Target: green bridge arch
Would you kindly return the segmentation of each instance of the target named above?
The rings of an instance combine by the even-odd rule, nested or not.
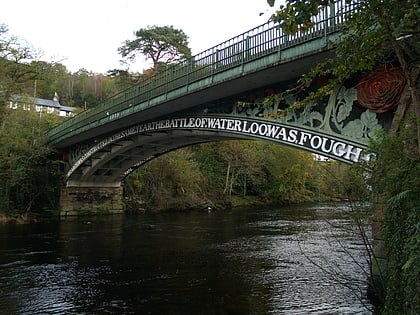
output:
[[[166,119],[139,124],[116,133],[98,142],[90,148],[73,163],[66,174],[67,180],[71,180],[72,175],[89,160],[95,160],[86,164],[86,170],[77,182],[77,186],[94,185],[119,185],[119,182],[135,168],[156,157],[168,152],[184,146],[200,143],[214,141],[241,139],[260,140],[274,142],[290,146],[321,155],[347,163],[353,163],[369,159],[365,145],[345,139],[341,139],[321,132],[296,126],[288,125],[264,119],[240,117],[221,115],[203,115],[199,116],[189,116]],[[86,171],[91,168],[99,169],[99,163],[105,169],[104,162],[111,163],[114,158],[117,162],[120,155],[126,154],[130,150],[132,156],[136,156],[137,160],[130,158],[131,164],[123,163],[115,163],[113,168],[118,174],[102,176],[100,181],[90,181],[86,173],[94,177],[95,173]],[[138,155],[132,151],[134,147],[141,147],[143,155]],[[145,149],[144,147],[153,137],[152,148]],[[157,135],[164,134],[165,141],[164,145]],[[156,144],[160,144],[160,150],[156,150]],[[116,165],[120,165],[120,169],[116,171]],[[109,182],[105,178],[109,178],[113,182]],[[115,151],[112,147],[118,147]]]
[[[389,116],[387,120],[368,109],[358,106],[356,89],[338,86],[328,100],[316,106],[307,105],[310,110],[304,109],[284,117],[271,118],[277,111],[278,104],[271,107],[262,107],[252,104],[245,106],[226,104],[222,106],[194,108],[176,115],[171,115],[150,121],[134,123],[127,127],[95,139],[83,145],[69,150],[68,167],[66,173],[66,186],[93,187],[100,186],[119,187],[123,179],[133,170],[151,159],[181,147],[204,142],[239,139],[260,140],[274,142],[328,157],[335,160],[350,164],[369,159],[370,155],[366,150],[370,141],[377,131],[386,129],[390,125]]]

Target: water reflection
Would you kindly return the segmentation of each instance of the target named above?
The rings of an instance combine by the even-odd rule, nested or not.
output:
[[[372,314],[364,307],[369,305],[364,295],[367,265],[362,245],[344,213],[346,208],[317,205],[276,209],[251,209],[226,213],[202,213],[99,217],[84,219],[70,219],[60,222],[47,222],[22,226],[6,225],[0,226],[0,314],[309,314]]]

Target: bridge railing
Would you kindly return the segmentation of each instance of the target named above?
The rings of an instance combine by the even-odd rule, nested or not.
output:
[[[183,62],[169,66],[166,70],[157,73],[152,77],[137,84],[111,97],[96,107],[81,113],[57,126],[46,134],[49,143],[56,143],[63,139],[106,123],[114,119],[118,119],[135,111],[141,110],[154,105],[149,103],[152,99],[165,96],[170,92],[207,78],[219,73],[242,65],[246,63],[271,54],[280,54],[281,51],[296,45],[339,31],[355,8],[357,1],[339,0],[322,11],[313,19],[314,25],[311,29],[291,35],[286,34],[274,22],[270,21],[241,34],[198,54]],[[137,104],[146,104],[140,109]]]

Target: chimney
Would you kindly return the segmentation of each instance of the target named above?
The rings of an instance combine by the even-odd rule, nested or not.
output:
[[[58,102],[59,102],[59,97],[56,91],[53,98],[53,101]]]

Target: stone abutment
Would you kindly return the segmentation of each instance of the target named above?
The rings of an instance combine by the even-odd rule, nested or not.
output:
[[[114,214],[123,212],[123,191],[122,187],[67,187],[63,186],[61,189],[60,200],[61,209],[60,216],[67,216],[82,215],[93,214]]]

